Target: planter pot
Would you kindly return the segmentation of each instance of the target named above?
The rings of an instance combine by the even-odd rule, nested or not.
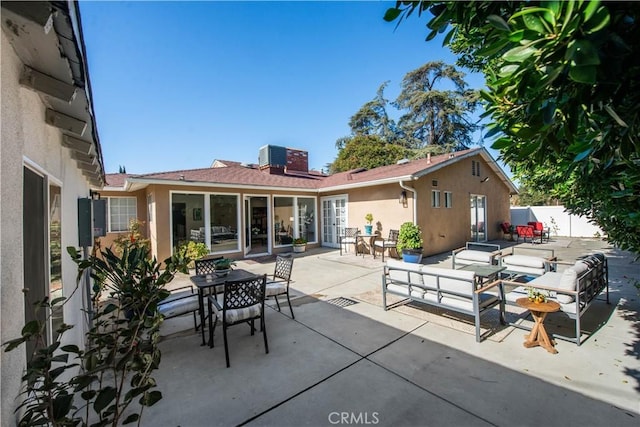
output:
[[[365,232],[365,234],[370,235],[372,234],[372,227],[374,226],[370,225],[366,225],[364,226]]]
[[[422,248],[418,248],[420,249],[403,249],[402,252],[403,261],[409,263],[420,263],[422,259]]]
[[[219,269],[214,271],[214,274],[218,277],[226,277],[231,271],[230,267],[229,269]]]
[[[298,253],[305,252],[306,250],[306,244],[294,244],[293,247],[293,252]]]

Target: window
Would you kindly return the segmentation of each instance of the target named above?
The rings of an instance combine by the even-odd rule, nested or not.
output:
[[[438,190],[432,190],[432,207],[437,208],[441,207],[440,206],[440,191]]]
[[[472,160],[472,175],[475,176],[480,176],[480,162],[479,162]]]
[[[111,197],[108,199],[109,203],[109,232],[121,232],[128,231],[130,221],[137,218],[137,202],[135,197]]]
[[[446,191],[444,192],[445,198],[445,208],[452,208],[452,192],[448,191]]]

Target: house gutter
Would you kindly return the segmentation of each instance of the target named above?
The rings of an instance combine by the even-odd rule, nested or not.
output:
[[[403,181],[404,180],[399,180],[399,185],[402,189],[410,191],[413,193],[413,223],[417,225],[417,197],[418,195],[417,190],[411,187],[406,186]]]

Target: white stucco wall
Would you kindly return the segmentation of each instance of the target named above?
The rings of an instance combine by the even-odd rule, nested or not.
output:
[[[2,40],[1,95],[0,193],[0,338],[3,343],[19,336],[24,323],[22,235],[23,177],[23,165],[28,164],[62,188],[62,248],[78,245],[77,216],[77,198],[89,196],[89,185],[70,156],[69,150],[61,145],[61,133],[59,129],[48,125],[44,122],[45,106],[37,93],[19,86],[18,81],[22,65],[4,33],[0,32]],[[19,394],[20,380],[25,364],[25,353],[22,348],[7,353],[2,350],[0,362],[1,388],[0,426],[15,425],[15,399]],[[82,292],[76,292],[64,309],[64,321],[75,326],[66,336],[66,340],[82,345],[85,326],[81,312]],[[69,297],[75,286],[76,268],[64,249],[62,255],[63,294]]]
[[[565,210],[564,206],[530,206],[526,207],[511,207],[511,223],[515,225],[521,224],[525,224],[530,221],[535,221],[542,222],[552,230],[552,235],[570,237],[593,237],[597,235],[603,236],[604,232],[597,226],[589,222],[587,218],[569,214]],[[554,222],[556,228],[554,231]]]

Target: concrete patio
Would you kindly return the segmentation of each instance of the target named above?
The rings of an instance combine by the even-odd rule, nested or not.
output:
[[[200,335],[194,331],[191,316],[166,320],[163,329],[161,368],[154,375],[164,398],[143,413],[143,426],[273,425],[282,426],[354,424],[365,425],[564,425],[637,425],[640,421],[640,303],[634,283],[640,282],[640,266],[629,253],[614,249],[601,240],[558,238],[537,247],[554,248],[559,260],[571,260],[594,251],[603,251],[609,259],[610,305],[601,300],[592,305],[584,317],[583,328],[590,336],[580,346],[558,339],[556,356],[540,348],[523,348],[524,330],[499,325],[497,314],[483,322],[487,338],[476,344],[470,318],[403,305],[383,312],[380,298],[382,263],[379,257],[340,255],[337,250],[318,249],[295,255],[292,288],[295,320],[290,319],[286,301],[280,314],[269,302],[266,318],[270,354],[265,354],[261,335],[250,336],[247,326],[229,328],[231,367],[226,369],[222,333],[217,329],[214,349],[200,345]],[[273,273],[274,257],[240,261],[236,267],[259,273]],[[423,263],[451,268],[449,253],[423,259]],[[548,317],[548,329],[573,326],[558,316]],[[189,283],[188,276],[179,276],[171,286]],[[498,241],[503,247],[514,243]]]

